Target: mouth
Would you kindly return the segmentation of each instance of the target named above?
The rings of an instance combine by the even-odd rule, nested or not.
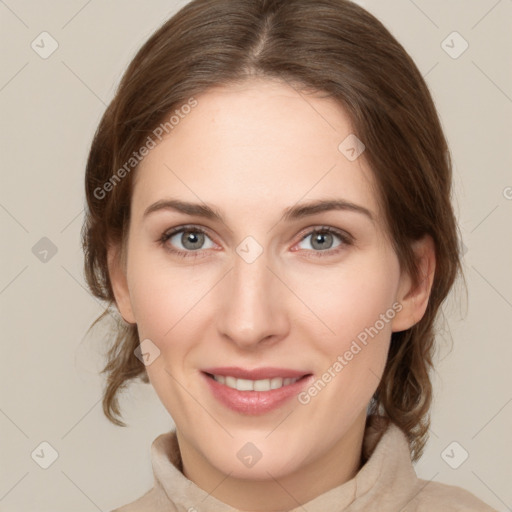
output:
[[[246,370],[233,367],[229,368],[219,368],[204,370],[200,372],[212,395],[218,402],[232,411],[248,415],[259,415],[269,412],[282,406],[292,398],[297,395],[314,380],[313,374],[299,371],[284,369],[268,368],[253,370]],[[253,378],[248,378],[249,374]]]
[[[301,377],[289,378],[291,377],[276,377],[269,379],[258,379],[260,380],[237,378],[231,375],[218,375],[205,372],[206,376],[227,387],[240,391],[252,391],[267,392],[273,390],[282,388],[293,384],[308,377],[313,374],[306,374]]]

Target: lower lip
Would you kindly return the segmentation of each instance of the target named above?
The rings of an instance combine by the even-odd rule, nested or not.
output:
[[[263,414],[278,408],[293,397],[299,394],[304,387],[311,383],[314,378],[312,374],[300,379],[292,384],[276,389],[268,391],[240,391],[229,387],[208,376],[205,372],[201,372],[202,375],[216,399],[230,409],[239,413],[250,415],[256,415]]]

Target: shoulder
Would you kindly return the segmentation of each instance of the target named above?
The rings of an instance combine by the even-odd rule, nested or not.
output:
[[[498,512],[468,491],[460,487],[441,483],[418,479],[417,486],[417,493],[405,510],[408,511],[410,506],[416,512],[432,512],[430,511],[455,512],[461,511],[468,512]]]

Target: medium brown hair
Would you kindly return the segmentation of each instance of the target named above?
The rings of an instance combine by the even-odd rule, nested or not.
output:
[[[111,330],[113,340],[103,372],[108,375],[103,398],[103,412],[114,424],[126,426],[119,418],[118,393],[135,377],[149,383],[144,364],[133,353],[139,345],[137,326],[128,324],[115,312],[115,299],[108,271],[107,250],[110,245],[124,248],[128,231],[135,164],[132,171],[125,164],[173,111],[212,87],[240,83],[255,77],[281,80],[301,91],[317,91],[339,102],[350,116],[354,133],[366,146],[364,157],[372,169],[391,240],[403,271],[409,272],[416,284],[422,280],[411,244],[427,233],[435,243],[436,266],[428,305],[423,318],[408,330],[392,333],[389,353],[383,376],[370,404],[370,410],[384,414],[407,434],[413,461],[421,456],[428,434],[432,387],[429,374],[432,367],[436,317],[461,268],[457,225],[451,203],[452,168],[449,151],[433,101],[423,77],[408,54],[381,22],[364,9],[347,0],[193,0],[163,24],[140,49],[127,69],[113,99],[104,113],[93,140],[86,168],[85,183],[87,210],[82,232],[86,280],[94,296],[109,303],[109,307],[91,326],[114,310],[117,325]]]

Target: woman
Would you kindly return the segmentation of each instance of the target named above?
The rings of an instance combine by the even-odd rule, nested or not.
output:
[[[147,41],[130,64],[93,140],[86,171],[87,214],[83,230],[86,278],[94,295],[115,305],[120,317],[105,371],[108,377],[103,404],[106,417],[120,426],[117,392],[136,376],[151,383],[177,428],[156,438],[151,448],[155,487],[138,500],[115,510],[299,511],[493,510],[462,488],[417,479],[411,463],[421,456],[427,438],[432,390],[429,373],[434,350],[434,321],[460,270],[457,227],[450,200],[452,163],[430,92],[411,58],[380,22],[362,8],[346,0],[194,0],[179,11]]]

